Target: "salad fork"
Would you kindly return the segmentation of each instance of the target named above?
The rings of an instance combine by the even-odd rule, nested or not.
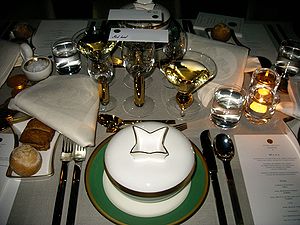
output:
[[[75,163],[73,173],[72,184],[70,197],[67,217],[67,221],[66,223],[67,225],[74,224],[75,220],[77,204],[79,187],[80,181],[81,172],[82,164],[86,157],[86,147],[79,146],[78,144],[74,143],[74,149],[73,156]]]
[[[68,164],[73,158],[73,153],[72,155],[73,149],[73,145],[71,141],[67,137],[63,136],[63,143],[61,156],[60,160],[62,161],[62,165],[60,175],[60,179],[58,187],[57,192],[54,210],[52,222],[52,225],[55,225],[60,224],[62,213],[66,185],[68,172]]]

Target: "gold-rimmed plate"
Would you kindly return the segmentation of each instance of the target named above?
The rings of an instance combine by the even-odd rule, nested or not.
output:
[[[191,186],[188,194],[184,201],[174,210],[164,215],[152,217],[139,217],[128,214],[116,207],[109,199],[105,192],[103,185],[104,161],[104,154],[108,143],[112,136],[110,136],[97,146],[88,160],[85,172],[85,187],[90,200],[96,209],[105,217],[109,220],[117,224],[145,224],[143,225],[152,224],[179,224],[191,217],[202,205],[206,198],[209,187],[209,179],[207,165],[199,149],[192,143],[196,156],[196,169],[191,181]]]

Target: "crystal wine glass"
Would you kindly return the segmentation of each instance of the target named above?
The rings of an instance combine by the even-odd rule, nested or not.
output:
[[[200,112],[202,107],[200,102],[194,103],[195,99],[194,100],[193,93],[195,92],[202,86],[214,78],[217,72],[217,67],[214,61],[208,56],[202,53],[193,51],[187,51],[185,55],[182,59],[175,60],[161,65],[161,70],[168,80],[169,82],[173,84],[177,91],[176,97],[168,98],[167,105],[167,109],[171,114],[175,114],[179,120],[188,119],[194,117],[196,113]]]
[[[133,78],[134,94],[133,96],[129,96],[123,103],[123,107],[126,112],[131,115],[139,117],[143,117],[151,114],[154,109],[154,103],[153,99],[145,95],[145,76],[149,76],[152,72],[154,67],[155,59],[155,48],[154,43],[138,42],[124,42],[122,48],[122,58],[127,71]]]
[[[169,40],[168,43],[163,46],[162,51],[164,54],[166,58],[162,59],[160,63],[161,66],[167,62],[182,59],[186,53],[188,46],[188,40],[187,33],[183,30],[182,26],[175,20],[173,18],[170,22],[168,29],[169,36]],[[173,88],[172,84],[170,84],[165,76],[164,76],[162,82],[163,80],[164,85],[169,88]]]
[[[88,73],[93,80],[95,80],[98,84],[98,90],[100,103],[99,107],[99,111],[102,112],[106,112],[110,111],[115,108],[117,104],[117,99],[110,95],[109,86],[109,85],[114,78],[114,69],[112,59],[110,55],[106,55],[101,59],[96,60],[98,61],[94,61],[90,59],[88,59],[88,63],[87,67]]]
[[[112,96],[110,96],[109,89],[109,85],[114,77],[114,72],[113,63],[111,57],[111,53],[116,47],[119,42],[113,41],[109,41],[108,38],[110,28],[107,23],[102,23],[100,27],[97,27],[95,22],[92,22],[88,29],[83,29],[74,34],[73,39],[76,44],[78,49],[87,59],[87,67],[88,73],[98,84],[98,89],[99,93],[100,101],[99,111],[106,112],[111,110],[117,106],[117,100]]]

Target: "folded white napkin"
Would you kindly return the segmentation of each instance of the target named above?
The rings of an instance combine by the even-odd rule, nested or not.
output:
[[[19,93],[15,98],[10,101],[9,108],[23,112],[32,116],[38,119],[82,146],[93,146],[95,142],[95,138],[96,124],[99,105],[99,101],[97,85],[89,76],[81,74],[77,74],[72,76],[52,76]]]
[[[20,55],[20,45],[6,40],[0,40],[0,88],[6,80],[14,66],[17,60]]]
[[[290,77],[288,81],[288,92],[290,99],[290,101],[285,101],[281,102],[276,106],[276,110],[280,111],[287,115],[291,116],[295,118],[300,119],[300,76],[293,76],[295,77]]]
[[[211,57],[215,62],[217,66],[217,74],[215,78],[211,81],[206,84],[198,90],[198,96],[203,105],[204,105],[206,108],[212,97],[215,88],[222,84],[234,84],[242,86],[244,78],[244,72],[247,60],[248,54],[248,49],[242,47],[205,38],[192,34],[188,33],[188,46],[189,50],[199,51],[204,53]]]

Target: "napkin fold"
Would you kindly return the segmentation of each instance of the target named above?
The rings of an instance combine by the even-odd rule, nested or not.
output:
[[[190,50],[203,52],[212,58],[215,62],[217,66],[217,74],[215,78],[211,81],[206,84],[197,91],[198,97],[206,108],[214,93],[214,89],[222,84],[234,84],[242,86],[244,78],[244,72],[247,61],[248,55],[248,49],[238,46],[225,43],[218,41],[205,38],[189,33],[188,34],[188,49]]]
[[[276,110],[277,110],[287,115],[291,116],[295,118],[300,119],[300,76],[298,75],[299,76],[295,75],[297,76],[291,77],[289,78],[288,83],[288,93],[290,100],[291,101],[285,101],[281,102],[276,106]]]
[[[10,73],[14,66],[17,61],[17,60],[20,55],[20,45],[16,43],[11,42],[6,40],[0,40],[0,87],[3,85]]]
[[[29,88],[26,89],[14,97],[10,102],[8,106],[11,109],[21,111],[38,119],[59,132],[73,140],[75,142],[82,146],[94,146],[95,140],[95,135],[98,111],[99,107],[99,101],[97,84],[88,76],[83,74],[77,74],[72,76],[51,76]]]

